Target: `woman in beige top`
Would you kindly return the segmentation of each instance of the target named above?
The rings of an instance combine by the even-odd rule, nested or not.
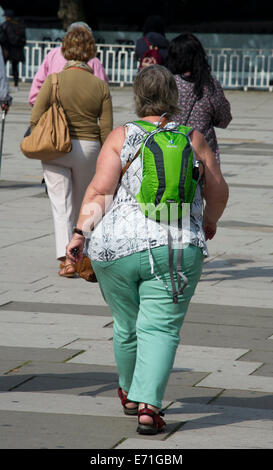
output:
[[[102,145],[111,131],[113,124],[112,105],[109,87],[107,83],[94,76],[92,70],[86,63],[96,55],[96,49],[95,42],[91,32],[83,28],[75,28],[66,34],[62,42],[62,53],[68,63],[58,75],[58,82],[60,99],[66,114],[72,141],[72,148],[71,152],[62,157],[52,160],[48,163],[42,162],[45,182],[52,208],[55,231],[56,247],[56,258],[62,261],[59,275],[66,277],[75,277],[76,266],[65,258],[66,246],[72,236],[73,226],[77,220],[83,196],[87,187],[95,172],[97,157]],[[35,102],[31,115],[31,129],[37,124],[42,114],[51,106],[51,76],[49,75],[44,82]]]

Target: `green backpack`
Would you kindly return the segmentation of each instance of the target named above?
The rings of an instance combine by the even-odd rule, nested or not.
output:
[[[183,209],[182,204],[186,203],[191,204],[194,197],[197,183],[195,163],[193,151],[189,136],[193,128],[191,128],[180,125],[173,129],[166,129],[163,127],[159,127],[147,121],[135,121],[134,123],[143,129],[146,133],[140,149],[140,155],[142,167],[142,180],[139,192],[136,197],[141,209],[147,217],[157,221],[168,222],[175,219],[180,219],[183,214]]]
[[[146,217],[162,223],[168,226],[172,220],[178,220],[178,227],[182,229],[182,216],[188,212],[194,197],[199,176],[199,172],[195,161],[193,149],[189,138],[192,128],[180,125],[174,128],[164,128],[162,124],[157,126],[150,122],[139,120],[132,123],[141,128],[145,133],[140,149],[124,169],[122,174],[124,174],[130,164],[140,154],[142,169],[142,179],[140,188],[136,198],[142,211]],[[173,273],[173,259],[172,240],[170,231],[168,228],[169,267],[172,286],[173,302],[178,303],[178,295],[182,294],[188,280],[181,270],[181,247],[178,248],[177,265],[177,282],[178,286],[176,289]],[[184,284],[181,288],[181,279]]]

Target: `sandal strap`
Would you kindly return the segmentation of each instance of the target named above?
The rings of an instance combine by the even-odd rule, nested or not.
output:
[[[118,390],[118,395],[120,399],[123,406],[125,406],[126,403],[128,403],[128,399],[127,398],[122,391],[121,387],[119,387]]]
[[[159,411],[159,413],[154,412],[152,409],[148,408],[148,406],[149,405],[145,404],[145,407],[139,410],[138,413],[138,418],[144,415],[146,415],[150,416],[153,420],[154,425],[157,425],[159,429],[163,427],[166,424],[165,421],[160,417],[165,415],[164,414],[162,411]]]
[[[126,404],[131,403],[137,403],[132,401],[133,400],[128,400],[127,396],[123,393],[121,387],[118,387],[118,395],[121,401],[121,405],[122,404],[124,408]]]

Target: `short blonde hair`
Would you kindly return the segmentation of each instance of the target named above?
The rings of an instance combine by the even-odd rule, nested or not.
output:
[[[178,99],[178,91],[175,79],[173,75],[166,67],[159,65],[152,65],[144,68],[138,73],[134,82],[134,91],[135,109],[138,116],[143,117],[151,115],[156,116],[161,116],[164,112],[173,115],[178,113],[179,109],[177,105]]]
[[[87,63],[88,61],[96,56],[96,46],[94,38],[91,32],[85,28],[81,27],[77,27],[72,29],[65,35],[62,41],[62,46],[61,50],[63,55],[66,60],[75,60],[85,62]]]

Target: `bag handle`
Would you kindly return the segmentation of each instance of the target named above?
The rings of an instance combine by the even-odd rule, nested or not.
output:
[[[56,73],[52,73],[51,76],[51,86],[52,84],[51,99],[53,105],[54,101],[56,104],[61,104],[58,89],[58,74]]]

